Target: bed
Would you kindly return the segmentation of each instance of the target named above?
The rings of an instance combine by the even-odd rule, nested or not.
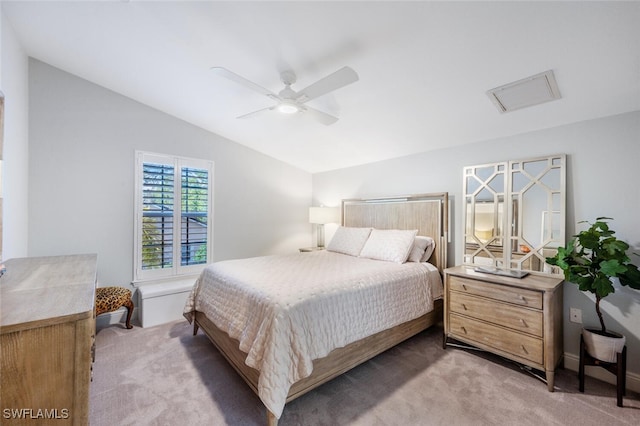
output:
[[[342,201],[342,225],[324,251],[223,261],[208,266],[199,277],[185,305],[184,315],[194,326],[194,335],[200,328],[259,397],[267,408],[267,424],[276,425],[285,404],[440,321],[442,317],[442,270],[446,266],[448,202],[447,192],[404,197],[346,200]],[[405,262],[400,252],[414,261]],[[426,250],[417,243],[425,241]]]

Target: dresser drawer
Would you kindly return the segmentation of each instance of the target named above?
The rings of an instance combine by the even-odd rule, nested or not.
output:
[[[455,276],[449,276],[448,283],[449,290],[481,296],[519,305],[538,309],[542,309],[543,305],[542,296],[541,292],[512,287],[505,286],[493,283],[489,283]]]
[[[543,340],[493,325],[450,313],[450,333],[453,338],[457,337],[479,343],[504,352],[515,355],[541,365],[543,364]]]
[[[454,312],[469,316],[540,337],[542,337],[543,327],[543,316],[542,311],[530,309],[468,294],[453,291],[449,293],[449,309]]]

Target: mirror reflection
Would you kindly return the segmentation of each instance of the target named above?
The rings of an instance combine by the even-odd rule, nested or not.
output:
[[[465,224],[464,247],[464,263],[469,264],[559,274],[557,269],[545,263],[545,258],[554,255],[558,247],[564,245],[565,235],[565,155],[464,167]]]
[[[506,182],[506,165],[503,163],[465,167],[465,184],[464,193],[466,206],[465,211],[465,263],[471,263],[489,265],[504,266],[503,247],[505,243],[505,211],[504,206]]]

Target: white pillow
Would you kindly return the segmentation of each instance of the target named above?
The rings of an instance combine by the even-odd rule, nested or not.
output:
[[[405,263],[413,245],[417,230],[385,230],[373,229],[369,237],[360,254],[360,257],[394,262],[399,263]]]
[[[341,253],[353,256],[359,256],[359,255],[371,232],[371,228],[362,228],[346,227],[340,226],[336,231],[332,239],[329,243],[326,250]]]
[[[428,257],[424,260],[422,259],[426,256],[431,256],[435,244],[433,239],[430,237],[420,236],[416,236],[414,240],[413,246],[407,260],[409,262],[423,262],[429,259]]]

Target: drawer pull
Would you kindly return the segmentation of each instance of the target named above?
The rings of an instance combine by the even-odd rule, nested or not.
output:
[[[465,304],[461,304],[462,307],[466,312],[467,308]]]
[[[463,290],[467,291],[467,288],[465,284],[462,284],[462,286]]]
[[[465,328],[465,327],[462,326],[461,329],[466,335],[467,333],[467,332]]]
[[[529,354],[527,350],[524,345],[521,345],[521,348],[522,350],[525,354]]]
[[[527,327],[528,327],[528,326],[525,320],[521,318],[520,321],[522,325],[522,326]]]

